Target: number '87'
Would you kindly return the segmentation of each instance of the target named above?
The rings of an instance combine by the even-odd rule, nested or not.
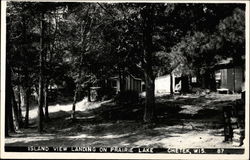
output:
[[[224,151],[224,149],[217,149],[217,153],[222,154]]]

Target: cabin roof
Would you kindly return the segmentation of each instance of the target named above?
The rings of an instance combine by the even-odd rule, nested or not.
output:
[[[213,68],[215,70],[223,69],[232,68],[239,66],[241,65],[239,64],[237,64],[233,62],[233,58],[229,57],[231,58],[224,59],[218,62]]]
[[[127,74],[130,75],[133,79],[141,81],[143,80],[140,78],[138,78],[134,76],[130,73]],[[111,77],[109,78],[112,79],[119,79],[119,78],[118,74],[117,76]]]

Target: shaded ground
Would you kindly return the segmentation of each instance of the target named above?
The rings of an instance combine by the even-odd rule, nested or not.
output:
[[[213,93],[212,94],[200,96],[201,95],[171,96],[165,96],[157,97],[156,113],[158,121],[154,124],[146,125],[142,123],[143,109],[143,104],[139,105],[117,105],[111,101],[99,102],[94,102],[90,103],[85,99],[77,104],[77,120],[73,122],[69,117],[72,104],[63,105],[57,104],[49,107],[51,121],[45,124],[45,133],[41,134],[36,133],[35,119],[36,115],[36,109],[31,111],[31,122],[33,123],[29,129],[20,130],[23,133],[14,134],[5,141],[7,146],[24,146],[31,145],[35,146],[39,145],[54,146],[113,146],[148,147],[204,147],[208,148],[217,147],[235,147],[230,143],[224,143],[223,130],[223,115],[222,110],[223,106],[227,106],[235,100],[240,98],[240,95],[221,95]]]

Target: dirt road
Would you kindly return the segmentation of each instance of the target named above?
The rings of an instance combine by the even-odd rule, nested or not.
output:
[[[36,133],[35,125],[28,129],[21,130],[22,133],[14,134],[9,138],[6,138],[5,142],[7,146],[28,146],[32,145],[63,146],[118,146],[141,147],[193,147],[206,148],[221,147],[225,148],[234,147],[240,148],[230,143],[223,142],[224,138],[223,133],[223,124],[222,107],[231,103],[236,99],[240,99],[240,95],[226,95],[210,94],[205,96],[195,95],[176,96],[172,97],[168,96],[157,97],[156,110],[158,117],[158,122],[154,124],[148,125],[143,124],[140,119],[143,112],[143,106],[118,106],[109,101],[90,103],[85,99],[77,104],[77,120],[73,122],[70,118],[70,105],[60,105],[50,106],[50,113],[51,121],[46,124],[45,133],[41,134]],[[31,118],[36,118],[35,111],[31,111]]]

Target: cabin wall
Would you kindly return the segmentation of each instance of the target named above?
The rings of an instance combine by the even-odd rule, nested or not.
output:
[[[237,92],[242,91],[243,77],[243,73],[241,68],[235,68],[235,91]]]
[[[171,82],[170,81],[171,76],[169,75],[164,75],[166,76],[157,77],[155,80],[155,93],[169,93],[171,92],[170,85]],[[172,82],[173,91],[174,91],[174,87],[175,81],[174,75],[172,78],[173,82],[172,80],[173,84]]]
[[[135,79],[131,76],[127,76],[126,79],[126,83],[125,90],[131,90],[139,92],[141,92],[141,87],[142,89],[141,84],[141,80]]]
[[[218,88],[226,88],[230,90],[231,91],[235,92],[239,92],[243,89],[241,89],[243,81],[242,69],[239,67],[234,67],[236,68],[220,69],[219,71],[221,76],[220,77],[220,81],[217,83],[221,83],[218,86]]]
[[[120,90],[121,85],[120,87],[120,81],[118,80],[116,80],[116,92],[117,94]]]
[[[138,79],[134,79],[133,77],[129,75],[129,77],[128,75],[125,79],[125,90],[131,90],[139,92],[139,93],[142,92],[142,81]],[[116,87],[113,88],[117,88],[116,89],[117,94],[120,90],[120,83],[119,79],[116,79]]]

